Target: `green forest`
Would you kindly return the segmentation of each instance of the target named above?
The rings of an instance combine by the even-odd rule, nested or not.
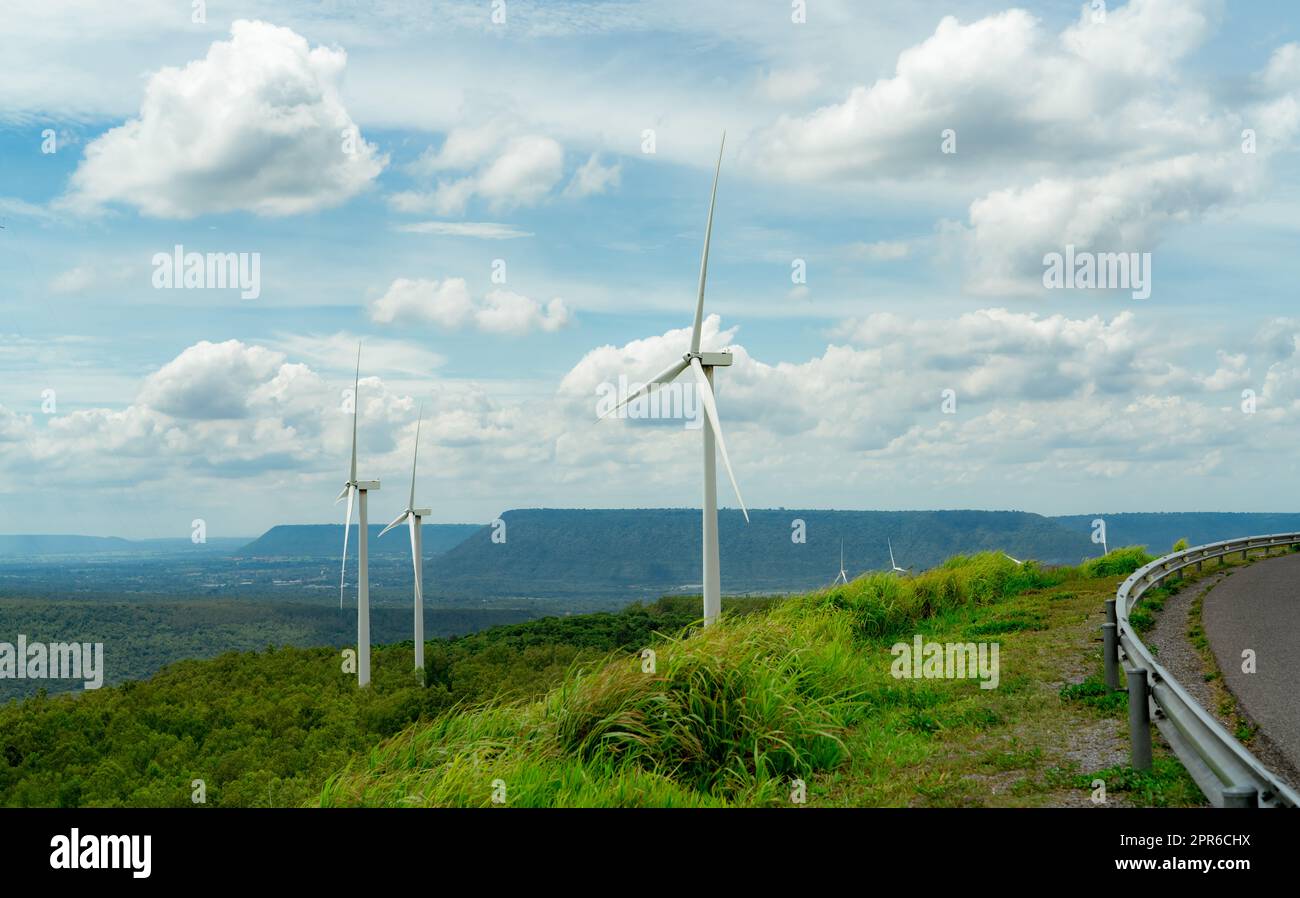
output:
[[[232,600],[194,600],[175,602],[50,601],[27,599],[0,599],[0,631],[10,643],[21,633],[31,641],[69,641],[105,644],[106,685],[147,678],[168,664],[185,659],[205,659],[230,651],[249,652],[273,646],[345,646],[356,641],[356,609],[340,610],[335,606]],[[426,633],[431,637],[457,636],[499,625],[533,619],[542,612],[532,609],[452,607],[427,607],[425,615]],[[372,639],[381,644],[409,638],[413,620],[410,609],[382,606],[371,610]],[[34,695],[39,691],[82,691],[80,680],[0,679],[0,702]]]

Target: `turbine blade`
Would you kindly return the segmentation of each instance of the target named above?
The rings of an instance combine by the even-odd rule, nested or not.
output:
[[[350,482],[356,482],[357,478],[357,421],[359,413],[359,369],[361,346],[360,341],[358,346],[356,372],[354,383],[354,393],[353,397],[354,409],[350,477]]]
[[[422,599],[422,586],[419,575],[419,561],[417,553],[417,518],[413,515],[409,515],[408,520],[412,553],[414,584],[414,596],[417,609],[421,606]]]
[[[673,380],[687,368],[689,363],[686,359],[682,359],[660,372],[638,389],[597,419],[600,420],[613,414],[623,407],[629,404],[643,395],[648,393],[658,385],[667,383]]]
[[[414,500],[415,490],[416,468],[418,460],[418,453],[420,430],[422,422],[422,404],[421,404],[419,417],[417,421],[417,429],[415,441],[415,446],[413,454],[413,461],[410,494],[408,508],[415,508]]]
[[[381,537],[388,532],[399,525],[409,517],[410,517],[410,512],[409,509],[403,512],[400,516],[388,525],[380,532],[379,537]]]
[[[344,487],[344,488],[336,499],[336,504],[341,501],[347,496],[351,486],[350,484]]]
[[[887,543],[889,547],[889,551],[891,562],[891,568],[897,569],[896,561],[892,552],[892,542],[887,539]]]
[[[704,298],[707,275],[707,267],[716,198],[716,192],[725,142],[725,130],[722,137],[712,190],[706,227],[706,231],[702,255],[698,289],[697,306],[694,319],[691,345],[691,352],[699,352],[700,347]]]
[[[748,514],[730,463],[711,385],[701,363],[697,357],[691,357],[690,365],[696,376],[699,386],[699,393],[716,440],[727,473],[742,509],[746,522],[749,522]]]
[[[343,596],[345,580],[347,549],[355,493],[353,485],[349,484],[346,488],[347,498],[347,511],[345,523],[342,564],[340,583],[340,610],[343,606]]]

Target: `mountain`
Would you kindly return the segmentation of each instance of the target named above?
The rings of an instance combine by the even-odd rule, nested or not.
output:
[[[342,554],[343,525],[279,525],[272,528],[257,539],[239,549],[235,554],[240,557],[307,557],[336,558]],[[426,524],[422,528],[423,553],[426,558],[443,553],[484,527],[476,524]],[[410,555],[409,529],[404,524],[380,538],[379,533],[387,524],[369,524],[368,552],[375,555]],[[353,523],[349,537],[349,553],[354,555],[359,526]]]
[[[131,540],[114,537],[101,537],[78,535],[41,535],[18,534],[14,535],[0,535],[0,557],[80,556],[107,555],[205,553],[231,550],[246,542],[246,538],[209,538],[205,544],[194,544],[190,538]]]
[[[1256,513],[1181,512],[1177,513],[1125,513],[1058,516],[1051,518],[1070,531],[1090,536],[1093,520],[1100,518],[1105,521],[1107,542],[1110,547],[1125,545],[1145,545],[1152,554],[1165,555],[1178,539],[1186,538],[1192,546],[1240,537],[1300,531],[1300,513]]]
[[[748,526],[738,510],[719,511],[723,591],[728,594],[806,589],[829,583],[838,574],[841,537],[844,541],[845,566],[851,577],[867,569],[889,569],[888,539],[900,566],[920,570],[938,564],[952,555],[995,549],[1052,563],[1073,563],[1095,553],[1086,533],[1078,533],[1040,515],[1011,511],[902,511],[753,510]],[[591,510],[529,509],[502,513],[505,542],[492,542],[493,527],[482,527],[429,566],[431,588],[452,593],[543,597],[580,594],[635,598],[667,592],[699,590],[701,557],[700,511],[687,509]],[[796,521],[803,521],[807,541],[795,543]]]

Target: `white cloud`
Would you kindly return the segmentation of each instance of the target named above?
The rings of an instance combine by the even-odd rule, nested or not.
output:
[[[400,320],[424,320],[450,330],[459,329],[473,317],[474,307],[466,282],[461,278],[450,278],[443,280],[397,278],[385,293],[371,304],[370,318],[377,323],[390,324]]]
[[[1047,177],[1030,186],[995,191],[971,203],[968,225],[957,226],[949,235],[959,234],[967,263],[967,285],[971,292],[989,294],[1041,294],[1044,255],[1049,252],[1063,252],[1068,244],[1090,252],[1152,252],[1171,226],[1195,220],[1211,209],[1236,202],[1254,192],[1259,170],[1253,165],[1243,165],[1240,150],[1216,154],[1187,155],[1150,163],[1132,165],[1095,178]]]
[[[1299,48],[1279,48],[1256,81],[1256,101],[1221,100],[1190,75],[1188,61],[1213,32],[1223,12],[1220,0],[1132,0],[1095,22],[1091,6],[1084,5],[1078,21],[1054,36],[1033,14],[1016,8],[967,23],[946,16],[929,38],[899,53],[893,75],[852,88],[845,99],[801,116],[786,116],[760,133],[748,155],[762,171],[794,179],[878,185],[898,179],[945,185],[949,195],[969,204],[967,222],[941,222],[940,233],[965,263],[966,287],[977,295],[1041,294],[1042,256],[1071,244],[1092,252],[1152,252],[1173,226],[1196,221],[1215,208],[1238,205],[1259,195],[1270,150],[1286,144],[1300,129]],[[1242,130],[1248,126],[1259,129],[1259,155],[1241,152]],[[942,134],[955,134],[956,153],[943,153]]]
[[[570,313],[562,298],[553,298],[543,306],[539,302],[521,294],[505,290],[493,290],[486,294],[481,305],[474,314],[478,328],[488,332],[506,334],[523,334],[535,329],[552,332],[564,327],[570,320]]]
[[[473,298],[464,279],[450,278],[442,280],[398,278],[391,283],[387,291],[370,305],[370,319],[381,324],[415,321],[427,322],[450,332],[470,326],[489,333],[520,335],[536,329],[549,332],[562,328],[570,319],[570,312],[562,299],[554,298],[544,306],[532,298],[510,291],[497,289],[489,291],[480,299]]]
[[[163,68],[150,76],[138,116],[87,144],[84,158],[71,179],[65,204],[85,212],[114,201],[132,205],[150,217],[179,218],[241,210],[267,216],[284,216],[338,205],[368,187],[387,162],[374,145],[362,140],[339,95],[339,81],[347,61],[344,51],[310,46],[305,39],[289,29],[241,19],[233,24],[231,40],[213,42],[205,57],[182,68]]]
[[[534,236],[531,232],[527,232],[510,225],[492,222],[465,222],[425,221],[398,225],[395,229],[401,232],[410,233],[499,240]]]
[[[246,403],[248,390],[277,371],[284,360],[284,356],[258,346],[248,346],[235,339],[218,344],[202,341],[190,347],[145,380],[139,398],[142,404],[177,418],[200,419],[243,418],[249,413]]]
[[[1218,340],[1179,346],[1158,328],[1141,328],[1132,314],[1070,318],[987,309],[952,318],[913,320],[883,313],[845,324],[835,342],[808,359],[774,364],[753,356],[713,314],[703,323],[706,349],[730,347],[736,363],[717,374],[718,399],[739,481],[755,506],[810,501],[857,506],[899,502],[997,504],[998,496],[1068,495],[1072,505],[1087,505],[1111,483],[1217,473],[1225,460],[1264,459],[1293,437],[1293,417],[1300,408],[1300,360],[1295,323],[1273,322],[1267,334],[1288,334],[1223,351],[1206,369],[1184,367],[1178,357]],[[301,343],[304,355],[236,341],[194,344],[144,379],[135,402],[121,408],[84,408],[45,419],[0,408],[0,469],[28,475],[1,481],[78,487],[84,493],[155,484],[202,507],[215,495],[245,495],[229,481],[240,478],[276,496],[277,507],[312,508],[313,496],[326,516],[350,443],[350,417],[342,412],[341,391],[352,387],[353,335],[340,334]],[[362,363],[360,439],[369,477],[407,477],[416,404],[426,405],[423,457],[439,477],[455,479],[458,498],[471,491],[484,502],[499,502],[499,483],[513,483],[511,505],[543,500],[573,504],[676,504],[692,500],[698,489],[698,433],[681,427],[661,427],[654,438],[619,421],[593,424],[598,384],[642,380],[681,356],[689,340],[687,328],[587,351],[548,398],[482,383],[436,379],[429,363],[406,389],[375,373],[391,352],[368,337]],[[1241,388],[1255,383],[1260,413],[1247,417],[1237,408]],[[941,413],[941,390],[956,390],[957,414]],[[1253,362],[1268,374],[1252,379]],[[485,475],[484,452],[495,460]]]
[[[431,212],[444,216],[461,215],[475,197],[481,197],[494,212],[535,205],[549,196],[563,176],[564,150],[556,140],[547,136],[515,133],[516,127],[496,118],[483,125],[458,128],[450,131],[439,150],[427,150],[409,169],[414,174],[428,178],[438,176],[437,185],[430,191],[403,191],[389,197],[389,203],[397,211],[409,213]],[[458,178],[453,172],[469,172]]]
[[[607,166],[601,164],[597,154],[593,153],[585,163],[576,170],[565,190],[566,196],[583,197],[605,193],[619,186],[621,179],[621,164],[617,163]]]
[[[1030,176],[1068,165],[1105,165],[1120,159],[1186,152],[1202,146],[1221,146],[1229,121],[1206,106],[1207,97],[1172,78],[1178,63],[1207,36],[1216,0],[1134,0],[1125,7],[1111,10],[1106,25],[1093,25],[1086,8],[1081,22],[1055,37],[1029,12],[1015,8],[965,24],[945,16],[931,37],[899,54],[894,76],[851,88],[846,99],[803,116],[785,116],[760,135],[754,153],[761,168],[793,178],[873,181],[914,174],[969,178],[973,170],[1001,170],[1009,165],[1028,166]],[[956,154],[941,153],[942,131],[956,132]]]

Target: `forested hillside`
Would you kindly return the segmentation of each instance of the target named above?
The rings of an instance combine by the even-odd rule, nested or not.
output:
[[[888,539],[900,566],[920,570],[935,566],[952,555],[999,550],[1052,563],[1075,563],[1098,552],[1085,535],[1077,534],[1042,516],[1015,511],[875,511],[751,510],[748,525],[738,510],[719,511],[723,591],[731,593],[804,590],[831,582],[839,571],[841,538],[848,575],[889,568]],[[559,596],[574,592],[633,597],[675,590],[699,589],[701,542],[699,510],[688,509],[589,510],[577,509],[534,509],[503,512],[504,542],[493,542],[493,528],[483,528],[431,564],[430,575],[442,590],[468,594]]]
[[[1179,539],[1186,538],[1191,546],[1246,536],[1300,531],[1300,513],[1255,513],[1177,512],[1173,513],[1121,513],[1060,516],[1053,519],[1072,531],[1081,534],[1090,534],[1093,520],[1100,518],[1105,521],[1108,541],[1111,545],[1131,544],[1146,545],[1159,554],[1165,552]]]
[[[13,642],[21,632],[31,642],[102,642],[105,647],[105,684],[145,678],[169,663],[191,658],[209,658],[224,652],[261,650],[270,645],[306,647],[356,644],[356,606],[340,609],[331,606],[258,602],[200,600],[168,603],[144,603],[0,600],[0,641]],[[450,608],[426,608],[425,617],[426,634],[431,638],[466,634],[492,626],[527,620],[542,613],[536,609]],[[381,643],[410,639],[413,615],[409,607],[372,607],[371,616],[372,638]],[[0,679],[0,700],[33,695],[42,688],[48,692],[83,691],[79,680]]]
[[[323,781],[352,756],[417,720],[431,718],[459,704],[534,696],[554,685],[575,663],[603,659],[610,651],[639,652],[659,632],[677,632],[694,619],[698,601],[678,598],[609,614],[547,619],[493,628],[467,637],[430,641],[427,647],[428,688],[413,671],[411,643],[375,648],[371,688],[358,690],[355,675],[342,673],[340,651],[333,648],[278,648],[173,664],[149,680],[72,695],[36,698],[0,706],[0,805],[185,806],[191,804],[191,781],[205,780],[208,805],[278,806],[299,804],[315,795]]]
[[[257,539],[243,546],[234,554],[240,557],[336,557],[342,553],[343,525],[279,525],[273,527]],[[422,525],[422,553],[427,557],[443,553],[483,527],[475,524],[436,524],[426,523]],[[383,536],[378,535],[387,524],[369,524],[368,529],[368,551],[377,555],[394,554],[410,555],[410,536],[406,526],[396,528]],[[358,525],[353,523],[349,537],[350,551],[355,552],[358,536]]]

